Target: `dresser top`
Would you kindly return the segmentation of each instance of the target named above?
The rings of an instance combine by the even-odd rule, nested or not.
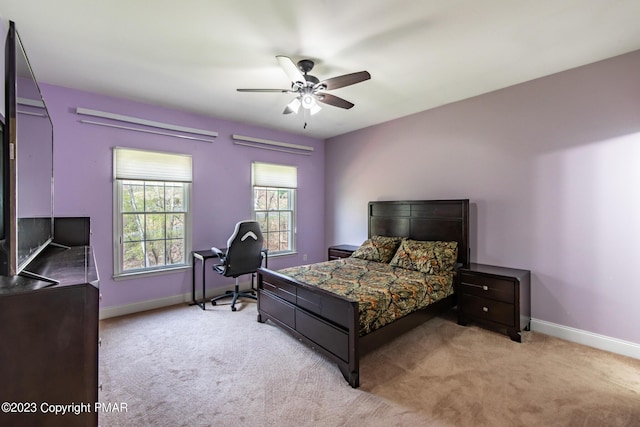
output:
[[[31,263],[25,269],[40,276],[58,281],[58,285],[49,282],[29,277],[19,276],[8,277],[0,275],[0,295],[7,294],[14,294],[33,291],[54,286],[63,286],[90,283],[97,287],[99,279],[93,253],[89,246],[66,247],[49,246]]]
[[[494,275],[499,276],[505,276],[509,277],[520,278],[530,274],[529,270],[520,269],[498,266],[489,265],[476,263],[470,263],[469,268],[463,268],[462,271],[466,271],[475,272]]]

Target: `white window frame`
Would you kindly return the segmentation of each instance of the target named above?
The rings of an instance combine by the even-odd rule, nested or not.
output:
[[[291,230],[289,250],[273,251],[269,248],[269,257],[296,254],[297,240],[297,193],[298,189],[297,180],[297,167],[295,166],[258,162],[253,162],[251,170],[251,199],[252,203],[251,208],[252,219],[257,220],[257,213],[256,206],[255,193],[256,187],[274,190],[287,190],[291,191],[292,198],[291,205]],[[266,241],[264,246],[268,248],[268,236],[269,230],[262,230]]]
[[[114,164],[113,217],[113,269],[115,279],[169,273],[185,269],[190,267],[190,256],[192,248],[192,229],[191,199],[192,175],[191,156],[184,154],[168,153],[151,150],[134,149],[119,147],[114,147],[114,153],[113,160]],[[124,214],[121,210],[123,203],[123,183],[132,181],[148,182],[179,183],[184,186],[184,198],[183,202],[184,212],[184,255],[183,262],[179,263],[125,270],[123,265],[124,245],[123,240],[124,236],[123,221]],[[162,212],[147,211],[154,214],[168,213]]]

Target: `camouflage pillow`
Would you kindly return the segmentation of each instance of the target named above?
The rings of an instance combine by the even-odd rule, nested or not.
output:
[[[422,272],[428,274],[440,274],[447,273],[453,270],[457,259],[458,246],[457,242],[429,241],[418,241],[406,239],[401,242],[400,246],[389,264],[395,266],[403,268]]]
[[[384,263],[388,263],[394,255],[402,239],[403,238],[397,237],[373,236],[371,238],[366,240],[357,250],[353,252],[352,257],[367,260]]]

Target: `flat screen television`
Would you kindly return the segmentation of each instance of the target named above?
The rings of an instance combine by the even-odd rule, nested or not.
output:
[[[2,210],[3,214],[0,241],[0,274],[7,276],[30,275],[27,266],[53,239],[53,128],[52,123],[14,22],[10,20],[5,49],[5,123],[3,134],[1,159],[2,171]]]

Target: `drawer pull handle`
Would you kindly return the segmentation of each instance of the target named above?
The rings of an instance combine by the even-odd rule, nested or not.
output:
[[[483,312],[488,312],[489,310],[489,308],[487,307],[483,307]]]
[[[480,288],[484,290],[484,291],[488,291],[489,289],[490,288],[486,285],[482,285],[474,284],[470,283],[462,282],[462,286],[463,285],[475,288]]]

